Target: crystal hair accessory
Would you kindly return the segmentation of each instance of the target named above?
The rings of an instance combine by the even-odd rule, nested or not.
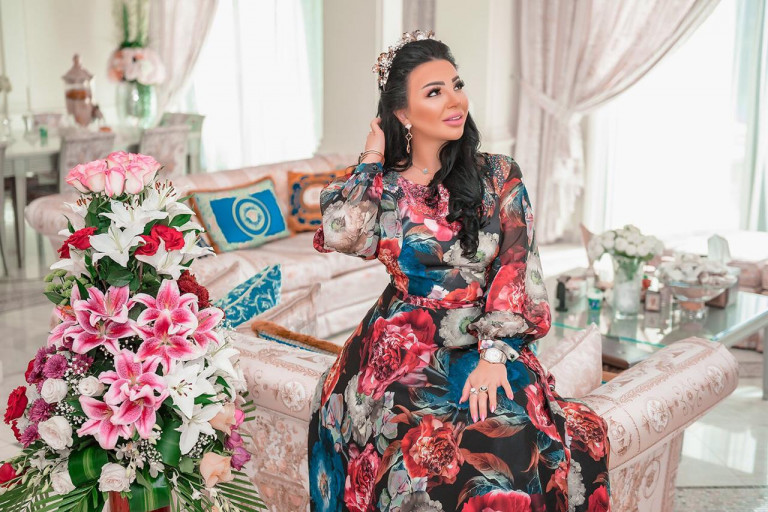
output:
[[[430,30],[427,32],[418,29],[412,32],[405,32],[397,43],[389,47],[386,52],[381,53],[372,69],[373,73],[378,73],[378,80],[379,88],[383,90],[388,78],[390,68],[397,51],[410,42],[427,39],[432,39],[438,41],[434,36],[434,32]]]

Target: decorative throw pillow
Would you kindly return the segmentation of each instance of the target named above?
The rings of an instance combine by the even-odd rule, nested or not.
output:
[[[353,169],[345,168],[322,173],[310,173],[289,171],[287,176],[290,195],[289,206],[288,224],[291,230],[295,232],[313,231],[322,225],[322,217],[319,200],[321,190],[334,179],[349,173]]]
[[[259,246],[271,240],[287,237],[291,235],[279,205],[271,177],[264,177],[255,182],[240,187],[210,191],[200,190],[191,192],[190,203],[206,230],[212,246],[217,253]]]
[[[562,397],[579,398],[599,387],[602,381],[602,336],[598,327],[594,322],[590,325],[568,337],[562,339],[553,347],[542,351],[538,358],[541,364],[555,376],[556,390]]]
[[[260,272],[231,290],[227,295],[216,301],[214,305],[224,310],[226,320],[234,327],[239,325],[270,309],[280,302],[281,284],[282,277],[280,264],[276,264],[267,267]]]

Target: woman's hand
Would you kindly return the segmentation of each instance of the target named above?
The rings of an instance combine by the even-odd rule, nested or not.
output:
[[[380,126],[381,118],[377,117],[371,121],[370,125],[371,129],[368,133],[365,146],[365,150],[377,150],[383,155],[385,155],[385,136],[383,131]],[[374,153],[370,153],[363,158],[362,162],[367,163],[384,162],[384,157]]]
[[[478,422],[478,413],[480,421],[485,421],[489,409],[492,414],[497,407],[497,388],[502,387],[509,399],[513,400],[513,393],[507,378],[506,365],[501,363],[493,363],[480,359],[477,367],[467,378],[459,404],[469,399],[470,411],[473,421]],[[487,392],[479,391],[482,386],[487,386]],[[472,387],[477,389],[477,393],[469,392]]]

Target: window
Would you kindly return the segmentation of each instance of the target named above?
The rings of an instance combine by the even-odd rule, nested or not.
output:
[[[733,230],[747,227],[750,201],[755,180],[754,144],[752,140],[756,127],[751,111],[755,87],[760,81],[752,71],[760,68],[759,52],[761,31],[753,29],[762,25],[764,2],[741,0],[732,2],[720,2],[709,18],[684,42],[630,89],[591,115],[588,180],[585,201],[585,224],[597,232],[632,223],[645,233],[666,237],[676,234]]]

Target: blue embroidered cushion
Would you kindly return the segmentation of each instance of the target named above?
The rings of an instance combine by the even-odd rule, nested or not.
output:
[[[335,179],[351,172],[353,168],[343,168],[321,173],[315,173],[288,171],[287,176],[290,195],[289,204],[288,225],[293,232],[314,231],[322,225],[322,216],[319,199],[321,190]]]
[[[211,241],[211,245],[217,253],[256,247],[272,240],[286,237],[291,235],[277,199],[273,181],[268,176],[256,182],[237,188],[209,191],[194,191],[190,202],[198,217],[203,224]]]
[[[225,296],[216,301],[214,305],[224,311],[226,320],[233,328],[272,308],[280,302],[282,278],[280,263],[263,268],[263,270],[234,288]]]

